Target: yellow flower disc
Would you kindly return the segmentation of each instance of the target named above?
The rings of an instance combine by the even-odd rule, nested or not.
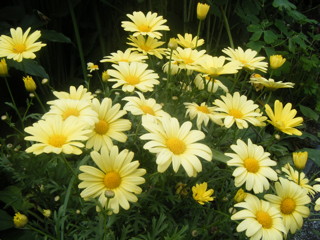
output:
[[[256,214],[256,218],[258,222],[263,226],[261,227],[268,229],[272,227],[272,223],[273,223],[271,216],[267,212],[263,211],[258,211]]]
[[[208,114],[210,113],[207,107],[205,106],[198,106],[197,109],[202,112]]]
[[[177,155],[179,155],[185,152],[186,148],[186,146],[184,142],[177,138],[173,137],[171,138],[169,138],[166,143],[167,147],[171,150],[170,151]]]
[[[95,124],[95,129],[94,129],[96,133],[101,134],[99,135],[104,135],[109,129],[109,125],[106,121],[102,120],[99,120],[99,122]]]
[[[250,158],[250,157],[244,160],[244,166],[247,170],[249,172],[254,173],[258,172],[259,168],[260,168],[259,163],[255,158]]]
[[[290,214],[295,210],[296,206],[296,205],[295,201],[291,198],[285,198],[281,203],[280,208],[282,213],[285,214]]]
[[[104,183],[106,187],[110,189],[114,189],[118,187],[121,183],[121,178],[118,172],[110,171],[112,172],[108,172],[105,176],[104,179]]]
[[[129,76],[126,78],[126,82],[131,85],[135,85],[139,83],[140,83],[140,79],[138,77],[134,76]]]
[[[140,105],[141,110],[146,114],[149,114],[155,116],[155,114],[154,110],[150,107],[146,105],[142,105],[141,107]]]
[[[13,52],[16,53],[21,53],[25,51],[26,49],[26,48],[25,44],[15,44],[13,48]]]
[[[80,114],[78,110],[74,108],[70,108],[68,109],[64,112],[62,116],[63,120],[67,119],[69,116],[73,116],[78,117]]]
[[[58,148],[60,148],[65,144],[67,140],[66,136],[57,134],[58,135],[52,135],[48,140],[48,144]]]
[[[243,116],[242,112],[236,109],[232,109],[229,111],[229,115],[230,115],[236,118],[242,118]]]

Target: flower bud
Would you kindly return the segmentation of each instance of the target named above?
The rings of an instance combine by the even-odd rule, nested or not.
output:
[[[168,45],[168,49],[169,48],[173,50],[177,49],[178,45],[177,40],[174,38],[170,38]]]
[[[51,215],[51,210],[49,209],[44,209],[42,212],[43,216],[47,218],[49,218]]]
[[[247,195],[247,194],[241,187],[237,192],[235,196],[234,195],[234,200],[239,203],[239,202],[243,202],[245,199]]]
[[[303,170],[305,167],[306,163],[308,159],[308,152],[294,152],[293,155],[293,160],[295,167],[299,170]]]
[[[5,59],[3,59],[5,58],[1,59],[0,64],[0,76],[3,77],[8,76],[8,69],[7,64]]]
[[[197,8],[197,17],[200,21],[205,19],[210,8],[210,5],[206,4],[198,3]]]
[[[110,77],[110,74],[109,76],[108,71],[104,71],[102,74],[102,80],[105,82],[107,82]]]
[[[105,192],[105,196],[108,198],[113,198],[115,195],[114,191],[110,190],[106,190]]]
[[[16,228],[22,228],[28,223],[28,219],[26,215],[22,214],[19,212],[17,212],[14,217],[13,220],[14,224]]]
[[[34,92],[36,89],[36,84],[31,76],[25,76],[27,77],[23,77],[24,84],[27,91],[32,92]]]
[[[283,55],[274,55],[270,56],[270,65],[271,69],[275,69],[279,68],[285,63],[286,59],[281,56]]]

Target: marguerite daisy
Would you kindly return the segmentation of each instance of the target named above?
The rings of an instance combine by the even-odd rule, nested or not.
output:
[[[163,55],[165,55],[166,48],[158,48],[161,46],[166,42],[159,41],[156,39],[149,37],[140,36],[134,37],[135,36],[131,36],[127,39],[131,41],[126,43],[129,45],[134,47],[129,49],[134,50],[140,52],[145,55],[153,55],[158,58],[161,59],[163,58]]]
[[[213,189],[209,189],[207,190],[208,185],[207,182],[204,182],[200,184],[196,184],[196,185],[192,187],[193,196],[194,200],[196,200],[199,204],[204,205],[204,203],[211,201],[213,201],[215,197],[212,197],[212,195],[214,192],[214,190]]]
[[[217,79],[215,79],[207,75],[203,74],[197,74],[194,80],[194,83],[199,90],[202,90],[206,88],[207,91],[210,92],[215,93],[220,87],[225,93],[229,92],[228,88],[219,80]]]
[[[204,44],[204,40],[202,39],[198,39],[198,37],[197,36],[193,37],[192,34],[187,33],[183,36],[179,34],[178,35],[177,44],[184,48],[189,48],[193,49],[197,46],[198,47]]]
[[[118,64],[120,62],[144,62],[144,61],[149,58],[147,56],[137,52],[133,51],[130,49],[126,49],[125,52],[123,52],[119,50],[115,53],[111,53],[111,56],[105,56],[104,59],[100,60],[100,62],[110,62]]]

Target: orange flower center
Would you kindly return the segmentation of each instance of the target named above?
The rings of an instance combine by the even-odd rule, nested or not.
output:
[[[208,114],[210,113],[209,109],[205,106],[199,106],[198,105],[197,110],[202,112]]]
[[[62,115],[63,120],[67,119],[69,116],[73,116],[78,117],[80,114],[79,110],[74,108],[70,108],[66,110]]]
[[[139,47],[146,52],[150,51],[152,48],[150,46],[144,45],[143,45],[139,46]]]
[[[244,166],[247,170],[249,172],[254,173],[258,172],[259,168],[260,168],[259,163],[255,158],[253,158],[249,157],[244,160]]]
[[[155,114],[154,110],[150,107],[146,105],[142,105],[141,107],[140,105],[141,110],[146,114],[149,114],[155,116]]]
[[[104,178],[104,184],[106,187],[106,188],[110,189],[114,189],[118,187],[121,183],[121,178],[118,172],[113,171],[106,173],[106,174]]]
[[[102,120],[99,120],[99,122],[95,124],[95,129],[94,129],[97,134],[104,135],[109,129],[109,125],[106,121]]]
[[[179,139],[175,137],[171,137],[173,138],[169,138],[166,142],[167,147],[171,150],[170,151],[177,155],[179,155],[185,152],[186,148],[186,146],[184,142]]]
[[[194,62],[194,60],[190,58],[184,58],[182,59],[185,64],[190,64]]]
[[[281,203],[280,208],[282,213],[285,214],[290,214],[295,210],[296,206],[296,205],[295,201],[291,198],[285,198]]]
[[[65,144],[67,140],[66,136],[58,134],[57,134],[50,136],[48,140],[48,144],[55,147],[60,148]]]
[[[129,75],[131,76],[129,76],[125,79],[127,83],[131,85],[135,85],[139,83],[140,83],[140,81],[139,77],[133,76]]]
[[[273,222],[271,217],[268,212],[263,211],[258,211],[256,214],[256,218],[258,222],[262,225],[263,228],[269,229],[273,226],[272,225]]]
[[[240,120],[243,116],[242,112],[237,109],[233,109],[229,110],[229,115],[233,116],[235,118],[239,118]]]
[[[138,27],[139,31],[142,32],[150,32],[151,28],[150,26],[146,25],[142,25]]]
[[[22,44],[15,44],[13,48],[13,52],[16,53],[21,53],[25,51],[26,49],[26,47],[24,43],[20,43]]]

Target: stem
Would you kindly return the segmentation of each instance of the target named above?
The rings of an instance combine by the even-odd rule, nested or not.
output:
[[[220,8],[223,18],[225,25],[225,26],[228,36],[230,44],[230,46],[233,50],[234,49],[234,45],[233,40],[231,33],[230,28],[227,17],[226,16],[225,11],[221,6]]]
[[[42,109],[44,113],[47,112],[47,111],[39,97],[37,93],[35,92],[33,92]]]
[[[83,50],[80,36],[78,26],[75,15],[74,10],[72,5],[71,0],[67,0],[70,13],[72,21],[75,34],[76,41],[79,53],[81,64],[82,71],[83,77],[85,81],[88,85],[88,91],[89,89],[89,81],[87,76],[86,65],[85,63]]]
[[[56,240],[56,238],[52,236],[51,236],[44,232],[34,227],[29,224],[27,227],[27,228],[36,232],[42,235],[43,235],[48,238],[54,240]]]
[[[199,37],[201,28],[201,22],[203,21],[199,20],[198,28],[197,32],[197,36],[195,48],[197,48],[198,40],[200,36]]]
[[[166,94],[168,91],[169,84],[171,73],[171,62],[173,51],[173,49],[170,49],[169,65],[168,67],[167,76],[166,90]],[[170,95],[172,94],[168,94],[166,98],[166,103],[168,99],[168,95],[172,96]]]

